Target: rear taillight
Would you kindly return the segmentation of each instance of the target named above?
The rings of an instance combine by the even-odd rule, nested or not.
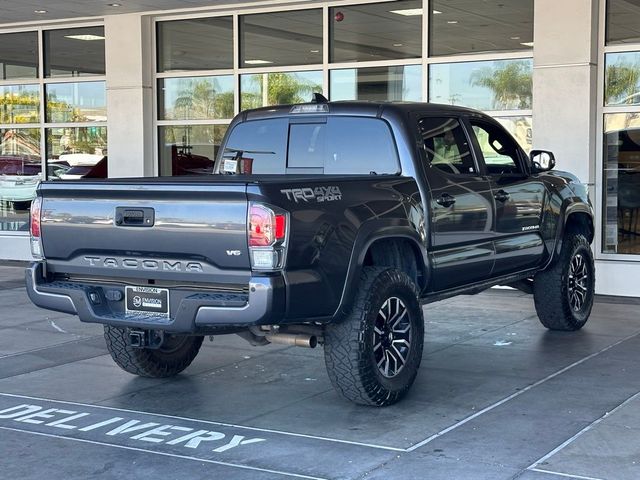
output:
[[[255,203],[251,203],[249,207],[248,224],[248,243],[250,254],[252,270],[274,270],[283,268],[286,251],[286,244],[288,215],[285,213],[276,212],[271,208],[261,204]]]
[[[41,215],[42,197],[37,197],[31,202],[30,217],[30,238],[31,252],[33,257],[39,259],[43,258],[43,254],[41,236]]]

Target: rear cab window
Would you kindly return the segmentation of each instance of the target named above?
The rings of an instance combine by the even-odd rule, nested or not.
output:
[[[287,174],[336,174],[340,175],[359,174],[397,174],[400,170],[395,142],[389,127],[383,119],[368,117],[328,116],[321,117],[292,117],[248,121],[237,124],[230,133],[219,158],[218,173]]]

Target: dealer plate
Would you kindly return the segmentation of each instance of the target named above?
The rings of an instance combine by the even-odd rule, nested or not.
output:
[[[169,316],[169,290],[161,288],[137,286],[127,286],[125,290],[126,303],[126,312],[150,314],[167,317]]]

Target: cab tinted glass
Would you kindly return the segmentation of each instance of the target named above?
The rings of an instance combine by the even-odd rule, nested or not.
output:
[[[331,117],[322,119],[311,119],[307,122],[293,122],[289,123],[289,119],[274,119],[245,122],[238,125],[232,131],[226,144],[222,159],[237,157],[245,159],[252,158],[252,174],[312,173],[325,174],[395,174],[400,170],[395,144],[390,129],[383,120],[372,118],[346,117]]]
[[[519,150],[516,142],[508,133],[498,126],[483,122],[479,122],[472,120],[471,123],[481,151],[487,169],[487,173],[501,175],[512,173],[520,173],[522,170],[519,155]]]
[[[449,174],[459,175],[463,174],[470,175],[478,174],[477,170],[466,135],[459,121],[454,118],[426,117],[419,121],[420,132],[423,138],[425,151],[429,165]]]

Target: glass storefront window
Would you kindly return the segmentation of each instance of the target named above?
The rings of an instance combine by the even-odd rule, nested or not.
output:
[[[606,44],[608,45],[640,42],[640,32],[637,27],[640,22],[640,6],[637,1],[629,0],[607,0],[606,13]]]
[[[494,117],[501,125],[507,129],[516,140],[520,146],[528,154],[532,148],[532,116],[510,116],[508,117]]]
[[[49,180],[59,179],[104,178],[108,177],[107,160],[107,127],[91,126],[89,127],[74,127],[46,128],[47,160],[47,172]]]
[[[422,52],[422,0],[402,0],[401,1],[329,8],[330,39],[330,62],[347,62],[393,60],[420,57]]]
[[[232,75],[222,76],[160,79],[158,85],[159,96],[158,105],[159,112],[157,117],[161,120],[174,120],[215,119],[232,118],[234,114],[234,81]]]
[[[285,11],[261,14],[244,15],[239,17],[240,53],[240,68],[267,66],[304,65],[322,63],[322,10],[318,9],[310,10]]]
[[[429,67],[429,102],[465,106],[481,110],[510,110],[531,109],[532,93],[532,71],[533,63],[530,58],[520,60],[505,60],[434,64]]]
[[[46,113],[46,121],[50,123],[83,122],[97,122],[106,121],[106,97],[105,82],[79,82],[77,83],[66,83],[46,84],[46,91],[47,104]]]
[[[622,53],[609,53],[605,55],[605,88],[604,101],[605,105],[640,105],[640,52],[626,52]]]
[[[331,100],[409,101],[420,101],[422,97],[422,70],[420,65],[410,65],[408,66],[397,66],[331,70],[330,75],[330,86]]]
[[[227,125],[173,125],[171,126],[160,126],[158,134],[159,142],[160,172],[162,176],[201,175],[212,174],[214,162],[224,135],[228,127]]]
[[[309,102],[315,92],[322,93],[322,71],[307,71],[305,72],[289,72],[241,75],[241,110],[265,106]]]
[[[182,20],[157,22],[157,44],[158,72],[227,69],[233,68],[233,24],[231,16],[209,18],[197,18]]]
[[[30,204],[35,196],[36,188],[42,177],[41,169],[42,163],[40,153],[40,129],[0,129],[0,231],[28,231],[29,210]]]
[[[38,45],[37,32],[20,32],[0,35],[0,80],[26,79],[37,78],[38,74]]]
[[[470,53],[510,51],[533,48],[533,38],[534,0],[507,1],[501,0],[432,0],[429,18],[429,34],[430,55],[434,56]]]
[[[43,35],[44,47],[44,67],[45,77],[69,77],[105,75],[105,40],[103,27],[84,27],[79,28],[52,30],[45,31]]]
[[[39,93],[39,87],[36,85],[13,85],[9,86],[0,86],[0,124],[12,124],[39,123],[39,108],[40,104]]]
[[[604,119],[604,153],[603,164],[604,170],[603,233],[603,252],[607,253],[630,254],[640,254],[640,112],[636,113],[627,113],[605,114]]]

